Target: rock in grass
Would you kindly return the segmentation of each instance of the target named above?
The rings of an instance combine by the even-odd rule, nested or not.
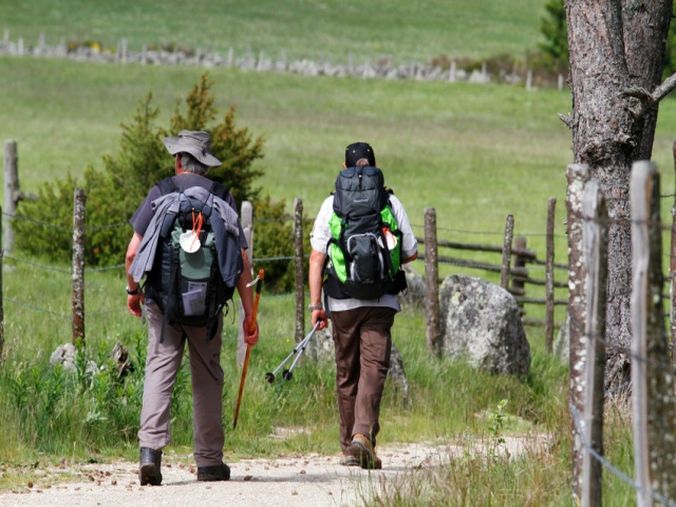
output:
[[[403,268],[406,275],[407,289],[397,295],[399,301],[402,306],[409,306],[415,308],[423,308],[424,304],[426,288],[424,278],[407,265]]]
[[[76,347],[71,343],[66,343],[56,348],[50,357],[50,363],[52,366],[61,365],[66,370],[71,371],[75,371],[76,367],[76,358],[78,353]],[[94,375],[98,373],[98,366],[93,360],[87,360],[85,368],[85,374],[90,375]]]
[[[65,370],[74,370],[75,368],[76,347],[71,343],[67,343],[56,348],[50,357],[50,364],[53,365],[61,364]]]
[[[513,296],[501,287],[478,278],[459,275],[454,275],[445,279],[440,288],[440,320],[442,328],[444,354],[452,358],[465,359],[474,367],[493,373],[502,373],[524,375],[528,373],[530,364],[530,350],[516,301]]]

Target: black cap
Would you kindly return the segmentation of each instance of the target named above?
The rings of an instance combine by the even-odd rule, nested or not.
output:
[[[368,160],[370,166],[375,166],[375,156],[372,148],[368,143],[362,142],[357,142],[351,144],[346,147],[345,156],[345,163],[346,167],[354,167],[359,159],[364,158]]]

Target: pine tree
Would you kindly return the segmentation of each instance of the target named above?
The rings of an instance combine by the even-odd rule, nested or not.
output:
[[[271,221],[268,232],[262,235],[275,238],[275,249],[286,248],[290,253],[292,237],[289,225],[283,221],[283,203],[273,203],[269,198],[259,199],[260,189],[254,182],[264,173],[251,165],[263,156],[263,139],[252,135],[248,128],[236,126],[235,109],[229,108],[218,123],[213,124],[218,114],[215,108],[211,81],[205,73],[189,93],[183,104],[178,104],[167,129],[157,125],[159,110],[155,107],[150,93],[140,100],[131,121],[122,125],[119,149],[114,156],[104,156],[102,169],[86,168],[82,182],[69,176],[61,180],[45,182],[38,191],[39,199],[33,202],[22,202],[15,221],[16,245],[21,251],[56,261],[69,262],[71,252],[73,194],[76,187],[84,187],[87,198],[86,264],[91,265],[113,265],[122,263],[132,231],[128,221],[149,190],[157,181],[174,173],[174,164],[161,141],[165,136],[177,134],[181,129],[206,130],[212,134],[212,153],[224,163],[210,172],[209,177],[227,185],[238,203],[245,199],[254,201],[254,209],[276,219]],[[265,281],[274,284],[276,270],[278,278],[284,276],[288,266],[280,263]],[[257,256],[265,257],[266,253],[257,247]]]

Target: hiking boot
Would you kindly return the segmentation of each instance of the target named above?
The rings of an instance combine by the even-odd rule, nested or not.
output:
[[[219,465],[202,467],[198,467],[197,476],[197,481],[225,481],[229,480],[230,476],[230,469],[224,462]]]
[[[349,454],[344,454],[340,460],[340,465],[345,466],[360,466],[360,460],[354,456]]]
[[[161,450],[156,450],[146,447],[140,447],[140,459],[139,478],[141,486],[148,485],[159,486],[162,480],[161,470],[160,472],[162,452]]]
[[[366,436],[360,433],[356,433],[353,437],[353,440],[346,450],[345,453],[357,459],[360,467],[366,469],[382,469],[382,461],[377,457],[371,440]]]

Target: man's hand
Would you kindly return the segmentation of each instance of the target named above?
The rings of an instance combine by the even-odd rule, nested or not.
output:
[[[328,318],[325,309],[312,310],[311,322],[313,327],[319,322],[319,325],[318,329],[325,329],[328,324]]]
[[[245,316],[243,323],[243,329],[244,341],[247,345],[251,346],[255,346],[259,338],[259,328],[257,322],[252,324],[250,316]]]
[[[143,293],[137,293],[139,294],[128,295],[127,300],[127,306],[131,314],[137,317],[142,317],[142,310],[141,306],[143,302]]]

